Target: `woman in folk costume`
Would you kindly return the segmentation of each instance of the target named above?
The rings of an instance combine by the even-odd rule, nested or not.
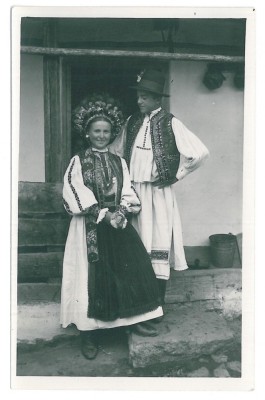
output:
[[[157,334],[156,330],[145,321],[161,316],[163,312],[157,282],[149,256],[136,231],[128,221],[131,215],[136,215],[141,207],[139,199],[131,183],[126,163],[122,158],[109,152],[107,146],[119,131],[123,121],[123,116],[114,100],[106,96],[93,96],[82,103],[74,112],[74,125],[89,146],[72,158],[64,176],[63,200],[66,211],[72,216],[64,254],[61,305],[61,325],[66,328],[69,324],[75,324],[81,333],[81,345],[84,356],[89,359],[95,358],[98,350],[94,330],[124,326],[131,326],[132,330],[138,334],[146,336],[153,336]]]
[[[162,299],[165,297],[166,283],[170,275],[170,259],[175,270],[180,271],[188,269],[183,247],[181,222],[177,203],[176,182],[180,180],[200,166],[202,162],[208,155],[208,151],[202,142],[175,117],[161,107],[162,96],[170,96],[163,91],[165,79],[161,72],[156,70],[146,70],[138,76],[137,85],[133,88],[137,89],[139,112],[129,117],[122,131],[109,147],[110,151],[125,158],[130,172],[131,179],[136,191],[140,198],[142,206],[141,212],[133,217],[132,223],[138,232],[151,258],[154,271],[158,280]],[[160,318],[154,322],[160,322]]]

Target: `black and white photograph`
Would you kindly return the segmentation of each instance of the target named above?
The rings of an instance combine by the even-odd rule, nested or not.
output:
[[[253,157],[254,129],[253,125],[254,45],[255,10],[251,8],[184,8],[158,9],[154,7],[110,8],[80,7],[14,7],[12,11],[12,77],[13,93],[12,176],[12,366],[14,386],[18,388],[95,388],[104,385],[96,378],[111,378],[112,387],[136,388],[151,378],[154,389],[165,384],[173,391],[193,385],[200,390],[250,390],[253,386],[253,243],[254,229],[253,206]]]

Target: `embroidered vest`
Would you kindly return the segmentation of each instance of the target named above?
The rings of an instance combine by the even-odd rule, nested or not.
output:
[[[95,155],[91,148],[90,148],[79,153],[80,163],[81,161],[82,172],[84,184],[93,192],[98,202],[100,208],[115,206],[117,206],[120,202],[123,183],[123,172],[122,165],[120,157],[109,152],[108,153],[108,161],[110,172],[110,176],[114,177],[117,184],[115,188],[115,195],[113,199],[108,198],[108,185],[112,185],[112,181],[108,182],[106,176],[103,172],[105,167],[102,162],[100,158]]]
[[[180,154],[176,145],[175,139],[171,123],[173,115],[162,109],[150,119],[150,131],[152,147],[154,158],[156,164],[159,177],[159,182],[162,184],[170,184],[175,180],[180,161]],[[130,164],[131,154],[134,142],[143,122],[144,117],[141,113],[137,113],[132,115],[128,122],[127,130],[126,145],[125,157],[128,167]]]
[[[81,163],[83,180],[85,185],[93,192],[98,203],[98,205],[94,205],[86,209],[85,218],[88,262],[92,263],[97,262],[99,258],[98,254],[97,235],[97,225],[96,223],[99,212],[101,208],[110,207],[117,207],[120,202],[123,183],[123,171],[120,157],[109,152],[108,155],[108,160],[109,168],[111,172],[110,179],[107,179],[103,172],[105,166],[102,163],[100,157],[97,157],[89,147],[88,149],[83,151],[78,154]],[[113,193],[109,197],[108,195],[111,185],[115,186]],[[114,185],[111,177],[115,178],[115,183]]]

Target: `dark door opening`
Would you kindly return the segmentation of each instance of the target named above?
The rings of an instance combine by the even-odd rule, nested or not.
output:
[[[122,105],[123,111],[126,118],[137,110],[137,102],[136,91],[130,87],[135,85],[137,80],[137,75],[142,70],[151,66],[161,68],[161,62],[157,63],[153,61],[133,58],[109,57],[91,57],[87,58],[75,58],[72,63],[71,74],[71,108],[72,110],[88,95],[93,93],[106,92],[120,101]],[[82,142],[72,129],[72,156],[82,149]],[[167,63],[163,63],[162,68],[167,68]]]

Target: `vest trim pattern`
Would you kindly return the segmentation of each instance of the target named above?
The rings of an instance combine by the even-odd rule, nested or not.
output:
[[[156,164],[159,177],[159,183],[164,185],[176,182],[176,175],[179,167],[180,159],[180,154],[176,145],[174,133],[172,129],[172,121],[173,115],[162,109],[150,119],[150,131],[153,154],[154,154],[154,160]],[[135,140],[143,121],[143,117],[140,113],[136,113],[128,120],[126,154],[125,155],[128,165],[130,165],[130,161],[132,149]]]

